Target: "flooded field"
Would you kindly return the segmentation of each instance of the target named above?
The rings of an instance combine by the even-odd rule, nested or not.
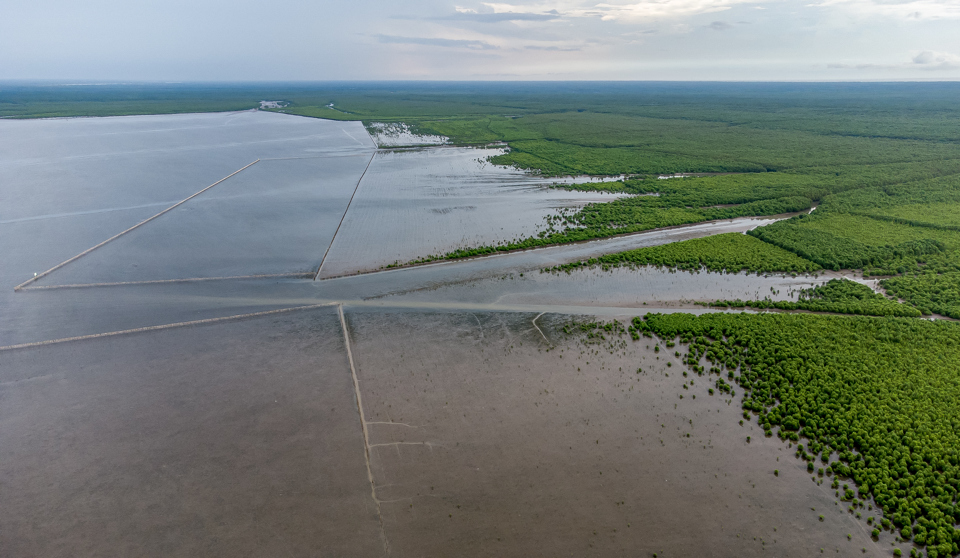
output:
[[[541,273],[539,269],[611,252],[763,226],[772,219],[734,219],[551,248],[361,274],[355,273],[470,243],[489,243],[533,233],[545,214],[610,196],[548,189],[549,180],[486,164],[490,151],[447,147],[379,152],[362,125],[252,112],[233,114],[0,122],[0,445],[5,451],[1,464],[0,555],[275,556],[609,556],[756,556],[889,555],[888,541],[875,542],[807,475],[786,445],[738,422],[739,402],[706,395],[706,384],[685,391],[647,339],[600,347],[561,333],[562,324],[583,317],[626,320],[646,311],[711,312],[693,302],[721,298],[785,298],[831,277],[693,273],[651,269]],[[14,287],[214,184],[209,190],[14,292]]]
[[[378,269],[387,265],[406,262],[430,255],[443,254],[458,248],[492,244],[533,235],[544,228],[544,217],[555,214],[558,209],[583,207],[586,203],[616,199],[616,195],[567,191],[548,188],[559,179],[533,176],[514,169],[491,165],[486,158],[502,153],[502,149],[446,148],[382,151],[375,156],[357,191],[357,195],[320,273],[320,278]]]
[[[421,308],[466,306],[497,310],[517,309],[607,313],[621,309],[702,311],[690,301],[709,299],[711,293],[743,298],[765,293],[774,298],[788,298],[793,290],[822,283],[827,277],[763,277],[704,273],[694,274],[653,269],[621,270],[605,273],[590,269],[562,275],[540,274],[541,268],[597,255],[607,251],[658,244],[757,226],[755,220],[736,220],[646,233],[579,244],[456,261],[316,281],[301,276],[111,285],[77,288],[34,284],[15,294],[11,288],[0,293],[10,301],[6,313],[0,315],[0,346],[144,327],[326,302],[348,301],[383,307]],[[17,278],[9,278],[8,285],[14,285]]]
[[[357,186],[359,177],[370,160],[370,153],[282,160],[272,159],[262,160],[158,219],[123,236],[43,279],[37,285],[82,284],[287,273],[314,273]]]
[[[325,121],[258,112],[228,114],[157,116],[0,122],[0,223],[4,239],[4,279],[20,276],[22,281],[92,246],[216,182],[259,159],[371,154],[375,146],[360,124]],[[213,189],[205,199],[219,198],[220,192]]]

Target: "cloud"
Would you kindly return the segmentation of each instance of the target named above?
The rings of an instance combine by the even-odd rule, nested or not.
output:
[[[406,37],[386,35],[376,35],[377,39],[382,43],[395,44],[402,44],[421,45],[451,48],[465,48],[475,50],[492,50],[500,48],[486,42],[478,40],[449,39],[441,38],[417,37]]]
[[[904,66],[902,65],[893,65],[873,64],[869,63],[859,64],[831,63],[825,66],[830,69],[844,69],[867,70],[874,70],[878,69],[889,70],[901,68]]]
[[[575,0],[548,0],[531,5],[502,3],[484,3],[485,8],[490,9],[496,14],[556,14],[556,17],[571,18],[598,18],[605,21],[636,21],[686,16],[723,11],[739,4],[755,4],[759,0],[645,0],[633,3],[621,4],[587,2]]]
[[[560,51],[565,52],[578,51],[583,50],[579,47],[568,47],[550,46],[546,46],[528,45],[523,48],[527,50],[552,51]]]
[[[733,27],[731,24],[723,21],[713,21],[708,27],[713,30],[718,31],[724,31],[729,29]]]
[[[621,5],[597,4],[595,8],[603,10],[604,14],[601,19],[606,20],[625,20],[629,21],[638,20],[676,17],[718,12],[727,10],[736,4],[745,3],[749,0],[666,0],[662,2],[640,2],[633,4]]]
[[[960,19],[960,3],[955,0],[822,0],[821,2],[808,5],[814,7],[830,7],[842,9],[853,15],[863,17],[875,16],[899,19],[927,20],[932,19]]]
[[[960,69],[960,56],[948,53],[929,51],[921,51],[912,57],[910,61],[897,64],[881,64],[869,63],[855,64],[835,63],[827,64],[827,68],[832,69],[877,70],[920,70],[924,71],[955,70]]]
[[[929,51],[923,51],[915,55],[912,59],[913,64],[920,67],[925,70],[950,69],[955,69],[960,68],[960,57],[949,53]]]
[[[488,12],[479,12],[475,10],[457,7],[455,13],[450,15],[433,18],[439,20],[468,21],[483,23],[495,23],[519,21],[549,21],[558,19],[562,16],[555,10],[548,12],[516,12],[508,11],[498,12],[494,11]]]

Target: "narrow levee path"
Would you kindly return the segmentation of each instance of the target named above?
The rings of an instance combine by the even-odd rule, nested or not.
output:
[[[337,306],[339,319],[343,335],[354,387],[357,407],[364,440],[365,459],[367,474],[371,490],[371,496],[375,504],[380,528],[380,535],[385,557],[389,553],[389,548],[385,534],[380,501],[377,496],[376,489],[376,483],[372,472],[370,460],[370,438],[363,408],[362,397],[351,347],[350,337],[343,310],[343,304]]]
[[[361,183],[374,158],[376,155],[377,151],[374,151],[371,156],[363,172],[358,180],[350,199],[343,213],[329,245],[325,251],[316,273],[313,278],[315,281],[319,276],[323,268],[323,265],[334,243],[352,204]]]
[[[587,240],[559,243],[536,247],[505,250],[459,258],[438,257],[427,261],[413,261],[376,270],[364,271],[328,277],[327,279],[386,270],[403,269],[446,262],[468,261],[479,259],[555,249],[566,247],[588,245],[592,246],[601,245],[606,252],[602,254],[648,246],[646,245],[632,246],[633,239],[643,239],[648,235],[665,234],[675,231],[692,231],[701,230],[705,227],[735,223],[753,223],[747,228],[741,230],[738,226],[732,230],[726,230],[700,235],[707,236],[724,232],[743,232],[802,214],[808,213],[808,211],[764,216],[751,216],[728,219],[711,220],[694,223],[664,227],[635,232],[625,233]],[[689,238],[697,238],[700,236],[692,236]],[[665,243],[678,241],[672,240]],[[629,247],[618,247],[622,245]]]

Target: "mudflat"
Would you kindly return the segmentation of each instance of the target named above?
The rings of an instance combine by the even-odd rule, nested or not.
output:
[[[326,309],[0,353],[0,476],[4,505],[0,507],[0,554],[7,556],[380,556],[380,528],[365,467],[364,445],[348,363],[335,308]]]
[[[819,553],[884,555],[884,551],[806,470],[783,441],[765,437],[755,424],[737,425],[741,412],[736,399],[709,394],[706,379],[682,376],[679,360],[652,339],[631,340],[613,334],[600,341],[563,333],[562,326],[585,316],[512,312],[418,311],[344,307],[344,320],[354,362],[352,371],[336,306],[0,353],[0,442],[7,455],[0,466],[6,504],[0,509],[1,549],[5,555],[291,556],[581,556],[586,555],[731,556],[807,556]],[[357,410],[362,400],[367,439]]]
[[[737,425],[742,412],[736,399],[708,394],[707,378],[683,378],[678,358],[653,350],[655,340],[614,337],[596,344],[559,331],[572,316],[537,314],[471,312],[426,313],[346,311],[370,437],[370,454],[390,555],[397,556],[779,556],[844,555],[886,555],[848,512],[836,505],[826,486],[818,486],[783,441],[765,437],[755,424]]]

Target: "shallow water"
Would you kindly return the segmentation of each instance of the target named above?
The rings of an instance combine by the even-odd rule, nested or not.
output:
[[[747,298],[757,294],[786,297],[790,290],[821,283],[826,278],[770,276],[766,277],[665,271],[648,268],[608,272],[582,270],[569,274],[540,274],[540,268],[603,253],[613,243],[621,248],[659,244],[691,236],[701,236],[754,225],[748,219],[731,223],[705,224],[696,228],[661,231],[602,241],[314,281],[309,279],[279,278],[256,280],[226,280],[84,288],[41,288],[0,294],[10,300],[9,312],[0,315],[0,346],[255,312],[320,303],[350,302],[378,308],[435,309],[469,308],[482,310],[587,313],[628,316],[647,311],[713,311],[684,302],[717,296],[727,298]],[[781,294],[769,293],[771,286]]]
[[[557,182],[582,182],[590,179],[571,177],[564,179],[539,177],[510,168],[490,164],[487,160],[489,156],[501,153],[501,149],[447,147],[378,152],[362,180],[350,210],[323,266],[320,277],[333,277],[359,271],[374,270],[397,262],[404,263],[424,256],[443,254],[458,248],[486,245],[531,236],[544,229],[544,218],[562,208],[577,208],[589,203],[617,199],[619,195],[561,190],[548,187]]]
[[[723,398],[707,395],[707,381],[682,391],[680,375],[664,376],[666,353],[654,354],[647,339],[613,351],[563,335],[558,328],[572,317],[511,312],[397,312],[346,306],[342,326],[333,308],[0,353],[0,418],[5,459],[0,462],[0,478],[6,485],[0,546],[9,555],[55,555],[64,547],[83,555],[111,554],[119,546],[138,556],[314,555],[318,549],[338,555],[381,556],[384,538],[392,556],[488,556],[490,547],[499,555],[575,555],[756,556],[810,556],[817,548],[870,549],[870,556],[884,555],[855,520],[812,483],[803,463],[777,438],[764,438],[756,424],[737,425],[740,409]]]
[[[459,304],[504,309],[562,308],[567,311],[622,312],[648,304],[669,309],[677,302],[719,295],[743,298],[804,281],[752,278],[745,282],[725,277],[662,275],[658,271],[582,272],[568,276],[539,276],[538,269],[611,252],[751,228],[771,222],[763,219],[738,219],[509,254],[319,281],[292,278],[151,284],[81,289],[49,289],[68,285],[313,272],[319,264],[373,150],[367,134],[358,123],[339,123],[270,113],[251,112],[234,114],[0,122],[0,128],[24,136],[15,149],[0,153],[0,169],[9,179],[0,185],[3,266],[0,271],[0,346],[121,330],[332,301],[354,301],[383,308],[452,308]],[[486,157],[499,151],[446,147],[377,153],[325,262],[323,277],[365,269],[471,243],[487,243],[532,233],[540,216],[560,207],[613,198],[609,195],[569,192],[546,187],[555,181],[488,164]],[[261,161],[179,207],[29,285],[40,289],[14,293],[12,287],[158,212],[256,159]],[[38,164],[48,146],[60,158],[54,163]],[[192,172],[209,161],[213,168],[198,178]]]
[[[96,261],[98,250],[49,276],[49,283],[41,281],[15,294],[11,288],[21,276],[8,275],[8,287],[0,292],[6,310],[0,314],[0,346],[76,336],[328,302],[351,301],[382,308],[437,309],[465,307],[494,310],[577,312],[629,315],[642,311],[708,311],[676,302],[701,298],[706,291],[744,298],[772,287],[780,291],[814,284],[813,278],[751,277],[745,284],[728,275],[676,273],[650,269],[618,270],[610,274],[588,269],[560,275],[539,274],[540,269],[609,252],[728,232],[745,231],[767,221],[747,218],[671,229],[583,243],[320,280],[281,278],[134,284],[113,287],[59,288],[52,279],[73,277],[70,266],[88,270],[83,260]],[[77,226],[90,237],[98,234],[79,225],[90,224],[89,215]],[[110,273],[123,269],[123,262],[111,262]],[[185,257],[184,261],[192,265],[203,262]],[[58,237],[52,233],[44,241],[55,242]],[[665,288],[664,296],[657,296],[655,288]]]
[[[0,232],[4,265],[0,272],[0,285],[16,284],[125,229],[204,188],[258,159],[372,153],[374,146],[360,124],[325,121],[264,112],[18,121],[0,120]]]
[[[736,426],[739,408],[696,387],[699,399],[677,399],[677,377],[635,376],[634,367],[663,372],[645,344],[577,360],[575,340],[561,337],[557,326],[579,315],[628,318],[647,311],[709,312],[691,301],[719,298],[790,298],[794,291],[830,278],[672,272],[648,268],[542,274],[539,269],[610,252],[759,227],[771,219],[734,219],[551,248],[320,280],[293,278],[211,280],[71,288],[62,285],[313,270],[326,250],[374,147],[360,125],[253,112],[238,114],[0,122],[0,447],[0,485],[9,486],[0,516],[0,555],[108,554],[121,547],[136,555],[309,555],[319,549],[339,555],[381,555],[384,537],[394,556],[520,554],[675,555],[808,556],[819,547],[878,547],[807,475],[776,439],[763,439],[754,425]],[[440,148],[378,155],[331,250],[330,271],[368,269],[389,258],[411,258],[463,242],[490,242],[528,233],[545,211],[609,197],[546,189],[550,181],[484,163],[489,151]],[[15,293],[12,287],[260,158],[260,162],[172,211]],[[5,346],[119,331],[126,333],[14,349]],[[320,304],[329,307],[255,316],[248,314]],[[831,522],[818,523],[811,507],[830,509]],[[758,437],[749,447],[742,439],[747,430]],[[567,359],[547,346],[567,348]]]
[[[828,279],[805,275],[795,277],[776,275],[765,276],[743,273],[688,272],[645,267],[637,269],[620,268],[607,271],[593,269],[579,270],[569,273],[553,273],[527,272],[520,276],[516,271],[499,279],[487,279],[425,289],[397,295],[406,300],[452,301],[512,305],[564,305],[573,301],[586,306],[606,306],[643,308],[648,307],[659,307],[665,304],[704,302],[726,299],[757,300],[767,298],[774,300],[796,300],[796,293],[800,289],[822,284]]]
[[[462,148],[378,152],[364,176],[373,143],[359,123],[322,121],[272,113],[246,112],[233,114],[34,121],[9,123],[7,139],[23,132],[24,139],[0,159],[0,178],[7,179],[0,193],[0,223],[12,245],[29,251],[25,266],[13,255],[9,269],[24,281],[243,168],[256,163],[178,208],[45,277],[37,285],[59,285],[315,272],[330,247],[323,277],[365,270],[463,246],[489,243],[536,233],[543,217],[561,207],[576,207],[615,196],[549,189],[548,183],[594,180],[586,178],[547,179],[489,164],[485,158],[502,150]],[[62,250],[36,243],[44,236],[30,233],[41,228],[68,231],[80,222],[96,227],[97,235],[79,231],[63,241],[74,249]],[[329,244],[358,182],[361,186],[334,247]]]
[[[355,155],[261,161],[172,211],[100,248],[39,281],[38,285],[82,284],[286,273],[310,273],[315,271],[336,230],[360,176],[370,159],[369,153]]]
[[[373,149],[375,145],[359,123],[305,118],[271,112],[244,111],[231,113],[218,113],[25,120],[0,120],[0,167],[89,159],[109,159],[116,163],[134,164],[138,156],[150,153],[179,154],[186,157],[207,157],[221,150],[248,162],[251,154],[257,157],[291,156]]]
[[[326,121],[262,112],[191,115],[0,121],[0,268],[0,345],[15,339],[41,339],[77,331],[108,331],[132,322],[149,323],[164,319],[163,298],[145,290],[122,305],[110,304],[115,297],[105,292],[103,297],[65,296],[36,297],[13,291],[13,287],[161,211],[260,158],[263,170],[286,166],[266,159],[279,157],[360,156],[328,160],[368,159],[375,147],[359,123]],[[168,254],[163,263],[172,267],[136,277],[154,279],[169,276],[179,262],[191,262],[190,275],[197,271],[196,263],[215,262],[224,253],[217,243],[236,243],[237,238],[223,235],[201,238],[198,250],[151,233],[167,219],[177,222],[180,217],[176,210],[139,229],[127,240],[154,241],[138,254],[143,265],[151,266],[154,255]],[[243,198],[227,199],[216,188],[229,185],[227,181],[179,208],[182,214],[205,214],[208,207],[242,204]],[[97,259],[98,250],[87,256],[100,264],[91,271],[111,279],[120,277],[132,251],[117,250],[118,257]],[[302,260],[323,253],[323,224],[314,224],[318,230],[309,245],[287,248],[285,254]],[[284,230],[282,216],[274,215],[271,223],[260,223],[258,232],[245,238],[256,241],[266,231]],[[81,270],[85,258],[61,269],[62,273]],[[107,244],[102,250],[124,249],[123,236],[116,247]],[[52,274],[47,279],[52,283],[71,277]],[[305,191],[294,189],[292,200],[303,199]],[[257,257],[270,261],[271,253],[263,249]],[[288,166],[317,164],[293,159]],[[209,229],[211,222],[201,218],[196,225]],[[362,173],[362,165],[357,165],[353,185]],[[229,216],[206,212],[210,220]],[[283,189],[267,180],[261,186]],[[229,221],[224,224],[235,227],[247,224]]]
[[[335,309],[320,309],[312,312],[127,336],[29,350],[0,352],[0,445],[5,453],[0,465],[4,504],[0,509],[0,554],[7,556],[316,556],[318,549],[339,556],[375,556],[382,547],[365,464],[364,447],[340,324]]]

